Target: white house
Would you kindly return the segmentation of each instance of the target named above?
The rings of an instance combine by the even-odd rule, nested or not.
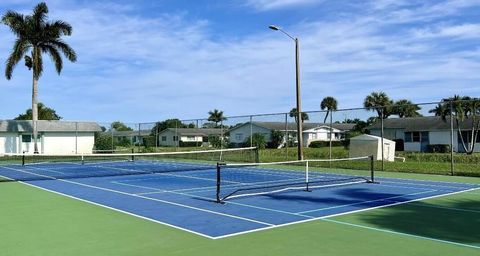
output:
[[[291,140],[296,141],[297,133],[297,123],[273,122],[248,122],[235,126],[229,130],[229,137],[230,143],[239,144],[245,143],[252,133],[262,134],[269,143],[272,139],[271,137],[272,131],[277,131],[288,134],[288,139]],[[340,141],[344,139],[346,132],[350,131],[356,125],[354,124],[333,123],[330,129],[330,124],[318,123],[303,123],[303,143],[305,147],[314,141],[329,141],[331,136],[333,141]],[[285,135],[284,137],[284,143],[285,141]]]
[[[39,120],[37,124],[38,134],[37,143],[40,153],[45,154],[85,154],[92,153],[94,142],[94,132],[101,132],[101,127],[96,122],[78,122],[56,121]],[[34,153],[34,146],[32,132],[33,132],[32,121],[24,120],[2,120],[0,123],[0,154],[11,153]]]
[[[144,139],[149,136],[151,135],[151,130],[141,130],[125,131],[121,131],[109,130],[111,131],[106,131],[106,133],[110,133],[116,143],[120,142],[125,139],[131,142],[132,145],[136,145],[138,144],[143,145],[144,143]]]
[[[397,150],[401,150],[415,152],[424,152],[428,151],[429,145],[451,145],[451,129],[449,119],[443,121],[441,117],[432,116],[434,117],[422,117],[400,118],[389,118],[384,120],[384,137],[393,140],[397,141]],[[456,122],[454,122],[453,143],[453,150],[456,152],[464,152],[460,136],[459,135]],[[467,119],[459,123],[464,138],[471,138],[472,119]],[[381,125],[379,121],[373,125],[367,128],[372,135],[381,136]],[[475,152],[480,152],[480,136],[477,136],[475,144]]]
[[[217,136],[222,135],[222,129],[212,128],[168,128],[158,133],[159,146],[180,146],[184,143],[194,144],[200,146],[208,146],[208,137],[212,135]]]
[[[349,157],[354,157],[373,156],[375,160],[382,160],[382,141],[381,137],[365,134],[363,134],[358,136],[350,138],[349,153]],[[384,138],[383,141],[383,156],[386,161],[394,161],[395,157],[395,142]]]

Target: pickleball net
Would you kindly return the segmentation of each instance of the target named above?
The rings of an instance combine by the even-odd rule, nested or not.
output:
[[[219,163],[217,167],[216,202],[222,202],[229,199],[241,197],[270,194],[293,190],[300,190],[311,191],[312,189],[364,183],[373,183],[375,177],[373,156],[336,159],[317,159],[279,162],[257,163]]]
[[[152,153],[114,153],[92,154],[49,155],[45,154],[7,154],[0,156],[0,181],[28,181],[58,179],[68,179],[98,177],[151,174],[160,173],[189,171],[202,170],[211,170],[215,176],[216,163],[221,162],[250,163],[258,161],[258,150],[254,147],[247,148],[220,149],[212,150],[172,152]]]

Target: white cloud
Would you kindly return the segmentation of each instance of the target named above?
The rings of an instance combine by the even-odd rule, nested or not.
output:
[[[447,37],[456,39],[475,38],[480,38],[480,24],[460,24],[462,25],[442,26],[438,26],[434,28],[419,29],[412,31],[416,37],[423,38]]]
[[[316,4],[324,2],[323,0],[248,0],[247,5],[251,6],[257,10],[260,11],[267,11],[276,9],[280,9],[288,7],[296,6],[300,6]]]

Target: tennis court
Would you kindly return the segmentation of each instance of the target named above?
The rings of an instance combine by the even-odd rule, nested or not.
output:
[[[371,171],[369,159],[346,159],[338,166],[334,162],[296,161],[262,165],[250,162],[255,158],[249,149],[216,152],[211,150],[207,156],[189,152],[189,160],[185,160],[185,156],[170,154],[130,154],[104,155],[95,161],[88,161],[88,156],[82,156],[79,163],[65,157],[45,159],[45,156],[38,157],[41,161],[23,164],[14,163],[0,166],[0,174],[5,180],[15,180],[31,186],[162,224],[212,239],[217,239],[320,219],[449,195],[480,189],[479,185],[462,183],[375,177]],[[212,162],[212,155],[220,155],[225,160],[243,163],[217,165]],[[345,162],[354,162],[360,170],[344,169],[339,166],[345,166]]]

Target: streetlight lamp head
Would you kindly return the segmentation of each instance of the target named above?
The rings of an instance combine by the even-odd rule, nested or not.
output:
[[[270,25],[269,28],[273,30],[279,30],[279,28],[278,27],[274,25]]]

